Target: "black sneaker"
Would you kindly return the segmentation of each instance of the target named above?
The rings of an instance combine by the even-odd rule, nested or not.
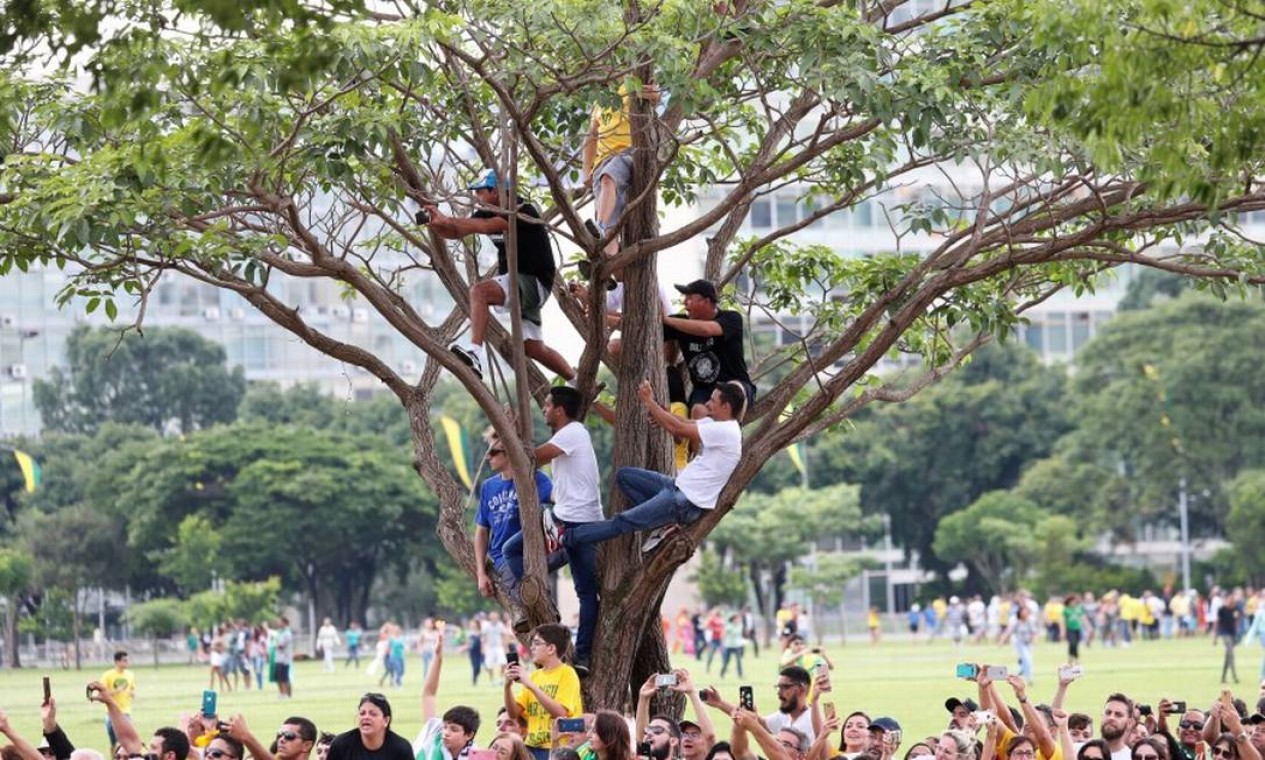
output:
[[[481,363],[477,354],[472,350],[459,344],[454,343],[450,347],[450,351],[470,367],[479,378],[482,379]]]
[[[603,237],[603,233],[593,219],[587,219],[585,222],[585,228],[593,237],[599,240]]]
[[[590,674],[590,669],[587,661],[577,660],[572,666],[579,678],[586,679]]]
[[[531,629],[530,622],[526,616],[515,618],[512,624],[512,630],[518,634],[527,634]]]

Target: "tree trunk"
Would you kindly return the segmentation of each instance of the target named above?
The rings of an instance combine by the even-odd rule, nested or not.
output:
[[[10,668],[15,669],[20,668],[19,643],[17,637],[17,609],[19,602],[19,594],[13,594],[6,598],[5,631],[5,640],[7,644],[7,663]]]

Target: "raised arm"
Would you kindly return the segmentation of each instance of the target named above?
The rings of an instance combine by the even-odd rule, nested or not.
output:
[[[673,690],[683,693],[692,706],[698,726],[703,735],[703,745],[709,747],[716,743],[716,732],[714,724],[696,686],[687,670],[682,667],[674,671],[677,677],[677,683]]]
[[[100,681],[89,682],[88,687],[91,691],[91,700],[99,702],[106,707],[119,744],[130,755],[143,755],[147,750],[135,728],[119,707],[112,696]]]
[[[696,445],[701,444],[701,439],[696,422],[680,418],[658,404],[653,397],[653,390],[648,380],[643,380],[638,389],[638,395],[639,399],[650,415],[652,421],[671,435],[676,438],[688,439]]]
[[[7,737],[9,741],[20,753],[25,760],[42,760],[43,757],[40,752],[12,727],[6,714],[0,710],[0,733]]]
[[[42,732],[52,751],[56,760],[67,760],[75,748],[64,731],[58,724],[56,716],[56,703],[54,698],[50,697],[48,702],[41,705],[41,712]]]
[[[1011,674],[1007,679],[1014,690],[1016,698],[1019,702],[1026,723],[1032,726],[1036,743],[1039,750],[1044,757],[1053,757],[1057,747],[1043,717],[1035,709],[1028,698],[1026,692],[1026,685],[1022,678]]]
[[[643,736],[649,722],[649,705],[657,690],[656,682],[658,674],[651,674],[639,689],[635,720],[634,738]]]
[[[227,734],[243,744],[253,760],[273,760],[274,756],[249,729],[244,718],[240,713],[229,718]]]
[[[442,625],[439,629],[439,644],[435,647],[434,658],[424,683],[422,697],[422,710],[423,724],[437,715],[437,695],[443,660],[443,630]]]

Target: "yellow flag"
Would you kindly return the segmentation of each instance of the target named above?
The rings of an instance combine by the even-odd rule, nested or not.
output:
[[[468,445],[465,433],[455,419],[445,415],[441,417],[440,422],[448,442],[458,476],[467,488],[472,488],[472,481],[469,469]]]
[[[25,490],[28,494],[34,492],[41,481],[42,477],[41,469],[38,463],[27,453],[14,449],[13,454],[23,474],[25,483]]]

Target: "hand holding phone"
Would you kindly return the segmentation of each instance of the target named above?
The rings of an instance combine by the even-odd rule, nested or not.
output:
[[[217,713],[217,692],[213,690],[204,690],[202,694],[201,714],[205,718],[209,718],[214,717]]]
[[[51,698],[51,682],[49,676],[44,676],[42,680],[43,692],[43,705],[49,705]]]
[[[562,734],[580,734],[586,732],[585,720],[582,716],[575,718],[558,718],[557,721],[558,732]]]
[[[755,709],[753,687],[749,686],[740,686],[739,691],[739,707],[745,710],[752,711]]]
[[[657,674],[655,684],[658,689],[667,689],[677,685],[677,677],[675,673],[669,673],[665,674]]]

